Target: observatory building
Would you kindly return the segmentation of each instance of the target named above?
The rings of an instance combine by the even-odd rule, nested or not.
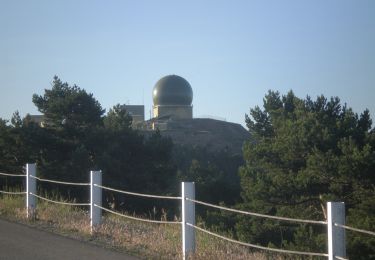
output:
[[[192,119],[193,117],[192,107],[193,93],[192,89],[188,81],[181,77],[176,75],[169,75],[160,79],[155,85],[153,89],[153,114],[154,118],[159,119]]]
[[[193,118],[193,108],[192,104],[193,98],[193,91],[191,86],[188,81],[181,77],[176,75],[168,75],[157,81],[153,89],[152,95],[153,99],[153,108],[152,106],[153,117],[145,121],[144,110],[144,105],[123,105],[123,107],[132,117],[132,127],[141,131],[147,136],[151,136],[155,130],[159,130],[161,135],[170,137],[176,145],[180,145],[194,147],[202,147],[210,151],[219,151],[226,150],[234,154],[242,154],[242,146],[245,140],[249,140],[250,134],[242,125],[221,120],[209,118]],[[44,127],[44,115],[31,115],[29,119]]]
[[[169,75],[160,79],[155,85],[152,92],[153,100],[153,118],[146,122],[146,132],[158,129],[162,135],[171,137],[175,144],[183,145],[204,147],[208,150],[214,151],[227,150],[235,154],[241,154],[243,142],[249,138],[249,132],[239,124],[207,118],[193,118],[193,108],[192,104],[193,98],[193,91],[191,86],[188,81],[181,77],[176,75]]]

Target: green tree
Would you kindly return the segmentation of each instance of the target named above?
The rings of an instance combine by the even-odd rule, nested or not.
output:
[[[196,195],[197,199],[213,203],[218,203],[223,202],[229,205],[233,205],[240,200],[240,187],[239,178],[237,173],[239,166],[241,166],[243,162],[239,156],[230,154],[226,151],[220,151],[212,152],[200,147],[191,147],[184,145],[175,145],[174,149],[173,160],[179,172],[179,180],[195,182],[197,194]]]
[[[131,128],[132,118],[121,105],[116,105],[103,117],[104,111],[99,103],[93,96],[77,86],[72,87],[61,81],[58,77],[54,77],[52,88],[44,91],[43,95],[33,94],[33,102],[44,115],[44,122],[43,127],[35,123],[30,115],[22,119],[16,111],[11,120],[11,124],[4,120],[0,119],[0,171],[21,173],[25,164],[29,162],[37,162],[38,175],[45,178],[73,182],[88,182],[90,170],[102,170],[104,174],[103,180],[104,184],[116,188],[140,192],[156,194],[171,194],[176,195],[174,188],[177,181],[175,166],[171,163],[173,143],[169,138],[162,137],[159,132],[143,134]],[[154,206],[158,207],[159,217],[161,213],[160,207],[165,207],[166,202],[159,203],[152,200],[137,200],[125,196],[121,196],[117,193],[103,192],[106,198],[111,197],[111,201],[117,200],[116,206],[129,211],[135,210],[143,214]],[[87,190],[79,187],[61,185],[39,182],[38,189],[44,190],[49,193],[54,190],[64,197],[75,198],[79,201],[87,201]],[[4,178],[0,180],[0,186],[14,184],[7,182]]]
[[[246,116],[246,123],[253,137],[244,147],[244,157],[246,164],[240,170],[243,204],[240,206],[244,209],[274,215],[287,216],[296,218],[321,220],[326,218],[326,210],[325,206],[327,201],[344,201],[347,209],[347,223],[352,226],[371,230],[375,230],[375,174],[375,136],[368,109],[359,116],[345,105],[341,105],[338,97],[329,99],[321,95],[314,101],[310,98],[300,99],[291,92],[282,97],[278,92],[270,91],[265,97],[263,109],[256,107],[250,110],[250,116]],[[241,218],[237,226],[238,236],[247,241],[315,251],[326,251],[325,239],[326,227],[297,225],[256,218]],[[375,240],[369,237],[360,239],[358,235],[348,232],[348,253],[354,259],[367,259],[375,257]]]
[[[186,145],[174,145],[173,152],[173,161],[178,171],[178,177],[179,181],[184,181],[195,182],[196,195],[196,199],[207,202],[224,206],[228,206],[232,207],[240,201],[240,182],[238,174],[238,169],[243,163],[242,156],[231,153],[225,149],[217,151],[213,151],[202,147],[197,147]],[[219,230],[222,232],[227,232],[234,229],[234,225],[236,221],[234,214],[228,214],[224,211],[220,211],[207,207],[196,207],[197,218],[204,220],[206,226],[210,227],[210,229]],[[179,186],[175,186],[179,189]]]
[[[17,110],[11,118],[11,125],[5,120],[0,119],[0,171],[15,173],[20,174],[24,173],[24,167],[26,163],[38,161],[39,155],[39,143],[47,138],[43,133],[43,132],[35,123],[28,121],[28,116],[23,119],[22,120]],[[22,180],[13,178],[0,178],[0,186],[4,185],[9,186],[22,186]]]
[[[45,138],[39,141],[39,156],[38,161],[39,172],[42,176],[55,179],[75,181],[79,182],[86,181],[89,170],[95,169],[96,164],[95,159],[98,155],[99,148],[94,140],[101,140],[96,135],[99,128],[103,126],[103,117],[104,111],[98,101],[89,93],[75,85],[71,87],[67,82],[63,83],[56,75],[53,80],[51,89],[45,89],[44,94],[40,95],[34,94],[32,100],[39,110],[44,116],[44,127],[39,130],[43,132]],[[60,187],[47,184],[43,184],[47,189]],[[70,188],[62,190],[77,196],[79,193],[71,192]],[[32,136],[29,140],[33,140]]]
[[[92,96],[94,95],[88,93],[84,90],[75,85],[70,87],[68,83],[63,83],[56,75],[53,81],[51,90],[45,89],[44,95],[42,96],[34,94],[32,99],[34,104],[35,104],[40,112],[44,114],[47,125],[58,127],[64,126],[67,127],[81,127],[85,128],[103,124],[102,123],[102,116],[105,112],[98,101]]]
[[[104,118],[104,124],[106,128],[114,130],[125,130],[130,129],[130,128],[132,124],[132,118],[126,110],[124,106],[119,104],[118,104],[111,108],[107,114]]]
[[[43,95],[34,94],[33,101],[40,112],[44,113],[46,123],[42,130],[47,138],[41,142],[38,165],[40,175],[48,178],[79,182],[87,182],[89,170],[102,170],[105,175],[104,181],[106,185],[116,188],[149,193],[167,193],[170,189],[171,185],[176,179],[176,172],[169,162],[171,155],[172,143],[169,139],[163,138],[157,132],[146,137],[131,128],[132,118],[120,104],[115,105],[105,116],[100,104],[93,96],[77,86],[70,87],[68,83],[63,83],[59,78],[55,77],[51,89],[46,89]],[[65,195],[86,198],[87,193],[81,189],[63,187],[59,191]],[[139,209],[145,209],[145,206],[134,203],[126,203],[126,210]],[[58,189],[60,186],[45,184],[42,188],[49,189]],[[111,194],[105,192],[105,196],[109,196],[115,199]]]

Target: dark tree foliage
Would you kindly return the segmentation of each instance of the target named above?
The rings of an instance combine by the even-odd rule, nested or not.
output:
[[[104,184],[114,188],[136,192],[152,194],[176,195],[173,191],[176,180],[176,170],[171,166],[170,157],[172,147],[172,143],[170,139],[161,137],[160,133],[154,133],[150,137],[146,138],[138,132],[128,129],[110,131],[106,128],[104,138],[101,140],[103,151],[97,159],[98,167],[104,172],[103,179]],[[169,205],[164,201],[127,196],[116,193],[107,192],[106,195],[108,201],[129,211],[134,211],[138,213],[143,213],[147,210],[151,210],[154,207],[158,208],[160,214],[161,208],[169,208],[174,215],[177,208],[173,203]]]
[[[89,182],[89,170],[103,170],[103,184],[118,189],[154,194],[180,195],[180,181],[195,181],[199,199],[215,203],[235,204],[239,199],[239,178],[237,174],[238,167],[243,163],[239,156],[231,156],[224,151],[214,153],[198,148],[174,146],[171,139],[163,137],[158,131],[144,134],[132,129],[132,119],[123,106],[117,103],[106,115],[97,100],[83,89],[62,82],[58,77],[54,77],[51,89],[46,89],[42,95],[33,94],[33,102],[44,115],[43,128],[33,122],[31,117],[27,116],[22,120],[17,112],[9,125],[2,121],[0,128],[0,144],[3,157],[0,160],[0,170],[11,171],[14,166],[19,173],[26,162],[37,162],[38,176],[45,178],[73,182]],[[133,212],[151,215],[156,218],[166,214],[171,217],[178,214],[179,203],[160,200],[142,199],[113,192],[104,191],[104,202],[113,207]],[[38,186],[42,192],[54,190],[64,198],[75,198],[79,201],[87,202],[89,192],[86,188],[38,182]]]
[[[118,104],[111,108],[104,119],[104,122],[105,128],[110,129],[115,131],[126,130],[130,129],[130,128],[132,124],[132,118],[129,114],[124,107],[119,104]]]
[[[181,181],[190,181],[195,182],[196,199],[215,204],[219,204],[229,206],[233,206],[241,200],[240,195],[240,180],[238,174],[238,168],[243,164],[243,160],[241,156],[231,154],[225,150],[215,152],[199,147],[184,146],[174,144],[173,161],[178,171],[178,179]],[[218,229],[222,231],[226,231],[234,228],[235,219],[224,212],[203,206],[199,205],[196,208],[196,214],[198,219],[203,219],[206,225],[211,228]],[[179,191],[180,185],[176,185]]]
[[[37,143],[43,140],[42,132],[36,123],[29,122],[27,117],[22,120],[17,110],[13,115],[10,126],[7,121],[0,119],[0,171],[13,173],[16,174],[25,174],[25,170],[24,167],[26,163],[36,161],[38,157],[38,151],[34,149]],[[25,185],[25,180],[21,178],[0,177],[0,187],[6,188],[11,187],[23,190],[23,186]]]
[[[46,122],[50,126],[58,127],[62,126],[67,127],[79,127],[86,128],[103,124],[102,123],[102,116],[105,111],[101,107],[100,103],[92,96],[94,95],[88,93],[84,90],[75,85],[70,87],[68,83],[63,83],[56,75],[53,81],[51,90],[45,88],[45,94],[41,96],[34,94],[32,99],[34,104],[35,104],[40,112],[44,114]]]
[[[22,173],[24,165],[29,162],[37,162],[38,177],[71,182],[89,182],[89,170],[103,170],[103,184],[120,189],[155,194],[171,194],[171,183],[177,181],[176,172],[170,162],[172,146],[171,140],[163,137],[156,133],[146,137],[131,128],[132,117],[119,104],[110,109],[107,115],[103,115],[104,111],[98,101],[89,93],[75,85],[71,86],[61,81],[58,77],[54,77],[51,89],[46,89],[43,95],[33,95],[33,102],[44,115],[44,121],[42,127],[32,121],[31,117],[27,116],[22,120],[16,111],[9,126],[5,120],[0,120],[0,171]],[[116,193],[104,192],[104,202],[114,207],[130,211],[149,212],[154,206],[159,208],[153,217],[160,217],[163,204],[152,200],[146,203],[141,200],[137,201],[130,197],[120,196]],[[46,192],[51,196],[51,191],[56,192],[64,198],[75,198],[79,201],[86,202],[89,198],[89,189],[81,186],[76,187],[38,182],[39,192]],[[7,179],[0,179],[0,185],[13,186]]]
[[[218,203],[223,202],[228,205],[233,205],[240,200],[240,181],[237,173],[239,167],[244,163],[241,157],[236,155],[232,155],[225,150],[213,152],[201,147],[194,147],[175,144],[173,152],[173,163],[175,164],[178,171],[178,177],[180,181],[188,181],[195,182],[196,198],[200,200],[212,203]]]
[[[18,152],[14,148],[14,144],[15,142],[12,137],[12,127],[7,125],[7,121],[0,118],[0,165],[4,166],[0,169],[4,172],[10,172],[15,173],[22,174],[22,167],[19,167],[19,156]],[[0,189],[6,189],[9,187],[15,187],[19,188],[22,186],[22,182],[13,179],[16,179],[14,178],[0,177]]]
[[[345,105],[340,104],[339,97],[328,99],[321,95],[314,101],[309,97],[301,100],[291,92],[282,97],[278,92],[270,91],[265,97],[263,109],[256,107],[250,110],[250,116],[246,116],[246,123],[254,139],[247,142],[244,148],[244,157],[246,164],[240,170],[243,203],[240,208],[267,214],[306,219],[324,220],[326,216],[326,201],[344,201],[346,206],[347,220],[348,225],[369,230],[375,230],[375,136],[368,109],[359,116]],[[236,229],[239,237],[244,240],[265,245],[269,244],[288,248],[321,252],[326,251],[326,228],[313,225],[297,225],[258,218],[241,217]],[[348,242],[347,246],[350,259],[375,259],[375,239],[347,231]]]

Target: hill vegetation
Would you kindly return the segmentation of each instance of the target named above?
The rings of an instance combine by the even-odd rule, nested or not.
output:
[[[325,206],[327,201],[345,201],[347,224],[356,227],[368,230],[375,230],[375,135],[368,109],[359,116],[345,105],[341,105],[338,98],[328,99],[321,95],[314,101],[309,97],[301,100],[291,92],[281,97],[278,92],[271,91],[265,96],[263,109],[256,107],[250,110],[251,117],[247,116],[246,123],[254,139],[244,145],[244,156],[246,163],[240,170],[243,203],[239,205],[243,209],[274,215],[323,220],[327,215]],[[271,243],[280,246],[316,251],[326,251],[326,227],[300,225],[294,226],[283,223],[277,223],[262,219],[241,218],[236,225],[239,238],[249,241],[265,244]],[[375,259],[375,238],[360,235],[347,231],[347,249],[350,259]]]
[[[106,113],[93,95],[75,85],[71,86],[55,76],[51,89],[46,89],[43,95],[33,95],[33,102],[45,117],[43,127],[34,122],[29,115],[22,119],[16,111],[10,122],[0,119],[0,170],[6,172],[22,172],[25,164],[29,162],[37,162],[39,176],[51,179],[79,182],[88,182],[89,170],[103,170],[103,184],[124,190],[165,195],[179,195],[180,181],[195,181],[198,200],[267,214],[321,220],[326,218],[326,201],[345,201],[348,225],[375,231],[375,133],[368,110],[359,115],[335,98],[327,99],[323,95],[314,100],[309,97],[302,99],[290,92],[283,96],[271,90],[265,97],[263,108],[257,107],[251,109],[246,121],[251,137],[244,145],[242,156],[234,155],[225,150],[213,152],[203,148],[174,144],[170,138],[164,137],[157,131],[147,137],[131,127],[132,119],[122,106],[116,105]],[[210,228],[230,234],[234,238],[247,242],[298,250],[322,252],[327,251],[325,227],[282,223],[256,218],[245,217],[197,207],[198,219]],[[154,218],[178,218],[178,204],[136,199],[113,193],[104,192],[105,203],[116,209],[148,216],[152,212]],[[349,257],[355,259],[375,259],[375,238],[347,232]],[[80,188],[62,188],[57,185],[44,183],[40,185],[41,192],[53,191],[66,199],[73,198],[87,202],[88,192]],[[24,185],[16,180],[0,179],[0,187],[14,187]]]

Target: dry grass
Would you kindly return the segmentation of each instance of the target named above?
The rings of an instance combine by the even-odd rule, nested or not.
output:
[[[110,214],[104,215],[102,225],[92,234],[90,230],[89,212],[83,209],[70,206],[53,204],[39,200],[36,213],[36,219],[27,221],[24,206],[25,204],[23,196],[0,196],[0,217],[20,222],[26,223],[33,226],[78,239],[95,243],[105,247],[113,249],[146,259],[181,259],[181,226],[177,224],[155,224],[142,222],[128,219]],[[192,259],[258,259],[262,260],[271,259],[283,259],[274,255],[268,255],[263,253],[251,252],[248,248],[218,239],[206,234],[196,231],[196,253],[189,258]]]
[[[26,211],[24,210],[25,204],[25,200],[24,196],[20,195],[13,195],[15,196],[9,195],[0,195],[0,216],[11,220],[19,220],[26,217],[25,216]]]

